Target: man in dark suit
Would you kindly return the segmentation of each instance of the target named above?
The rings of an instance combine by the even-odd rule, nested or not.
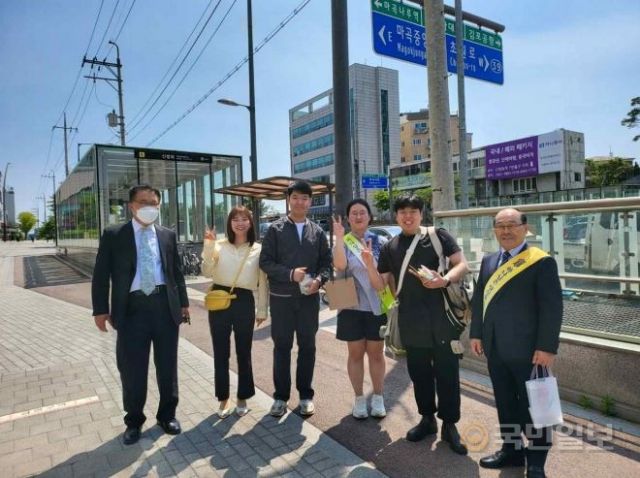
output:
[[[156,418],[160,427],[168,434],[180,434],[181,428],[175,416],[178,399],[177,360],[179,325],[189,319],[188,301],[184,277],[180,269],[176,237],[173,231],[154,224],[158,216],[161,196],[158,190],[146,185],[138,185],[129,190],[129,208],[133,217],[132,221],[105,229],[100,242],[92,282],[93,315],[97,328],[105,333],[107,321],[117,331],[116,356],[122,383],[126,430],[123,438],[126,445],[139,441],[141,428],[146,418],[143,412],[146,399],[150,347],[153,342],[154,360],[160,397]],[[111,310],[108,304],[111,281]]]
[[[473,298],[473,317],[470,332],[471,350],[477,355],[486,355],[494,392],[503,443],[501,450],[480,460],[480,466],[487,468],[498,468],[527,465],[527,478],[544,478],[544,466],[551,443],[551,428],[535,429],[532,424],[525,384],[530,376],[533,365],[547,367],[552,365],[558,349],[563,310],[561,287],[555,260],[542,251],[526,244],[527,225],[526,216],[516,209],[507,208],[499,212],[494,219],[494,231],[500,246],[500,251],[483,257],[477,286]],[[523,432],[528,438],[528,446],[525,451],[522,441]]]

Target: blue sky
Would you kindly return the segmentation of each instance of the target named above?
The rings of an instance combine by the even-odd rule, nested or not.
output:
[[[10,160],[7,185],[15,187],[17,213],[41,205],[34,198],[43,193],[51,195],[51,181],[40,177],[53,169],[60,180],[64,176],[62,130],[50,131],[54,124],[62,125],[62,112],[80,70],[83,55],[103,57],[108,51],[107,40],[115,38],[132,4],[131,12],[118,39],[123,65],[125,114],[130,145],[243,155],[245,176],[249,177],[249,124],[247,110],[217,104],[218,97],[248,102],[247,66],[242,68],[160,139],[155,139],[214,87],[246,56],[246,1],[221,0],[205,31],[166,93],[171,93],[228,10],[227,18],[164,109],[153,119],[157,107],[133,129],[141,109],[163,77],[205,10],[209,14],[218,2],[206,0],[3,0],[0,4],[0,135],[3,152],[0,169]],[[639,96],[640,63],[638,59],[640,2],[621,0],[599,1],[591,0],[535,1],[463,0],[463,9],[506,25],[504,41],[505,85],[498,86],[470,79],[466,83],[467,126],[475,147],[564,128],[585,133],[586,156],[610,154],[640,158],[640,144],[631,140],[635,133],[620,125],[632,97]],[[330,0],[311,0],[255,57],[256,99],[259,177],[289,173],[288,108],[332,86]],[[349,61],[399,69],[401,112],[427,107],[426,68],[380,56],[373,52],[370,1],[349,0]],[[117,94],[104,82],[94,83],[81,77],[66,109],[69,123],[80,130],[69,141],[71,166],[76,163],[77,143],[118,142],[106,124],[105,115],[117,105]],[[253,0],[254,44],[258,45],[303,0]],[[449,80],[451,112],[457,111],[454,75]],[[116,59],[113,50],[107,59]],[[86,65],[81,74],[91,72]],[[165,103],[166,95],[155,106]]]

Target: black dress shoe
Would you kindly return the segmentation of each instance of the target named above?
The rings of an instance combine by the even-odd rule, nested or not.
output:
[[[528,478],[545,478],[546,476],[544,472],[544,468],[541,466],[531,465],[527,467],[527,471],[526,476]]]
[[[141,434],[141,427],[127,427],[123,435],[123,443],[126,445],[130,445],[135,443],[139,441]]]
[[[166,433],[172,435],[176,435],[181,433],[181,428],[180,424],[176,418],[166,421],[162,421],[158,420],[157,423],[164,431]]]
[[[449,443],[451,450],[458,454],[463,455],[467,455],[468,451],[466,446],[462,442],[461,444],[460,436],[454,423],[444,423],[441,434],[441,439],[444,441]]]
[[[524,466],[525,462],[525,457],[524,452],[520,451],[506,452],[508,451],[500,450],[491,455],[480,459],[479,463],[481,467],[495,469],[507,467],[517,467]]]
[[[406,437],[407,441],[416,442],[422,440],[428,436],[431,435],[437,434],[437,423],[434,416],[430,415],[431,416],[424,416],[418,424],[407,432]]]

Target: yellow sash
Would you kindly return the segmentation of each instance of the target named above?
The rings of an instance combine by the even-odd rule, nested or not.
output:
[[[494,272],[485,286],[483,298],[483,319],[490,302],[497,293],[507,282],[532,265],[541,259],[550,255],[536,247],[528,247],[510,260],[502,265]]]

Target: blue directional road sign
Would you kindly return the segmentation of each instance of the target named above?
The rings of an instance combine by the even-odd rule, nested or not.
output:
[[[423,26],[415,24],[396,18],[373,11],[372,18],[374,51],[380,54],[426,66],[426,42],[425,29]]]
[[[470,77],[494,83],[500,84],[504,84],[504,75],[502,57],[502,51],[485,46],[478,43],[473,43],[465,40],[463,44],[464,48],[464,75]],[[446,34],[447,56],[447,68],[450,73],[457,73],[456,38]]]
[[[387,176],[383,175],[373,174],[363,174],[361,179],[362,187],[366,189],[380,189],[388,187],[388,180]]]
[[[417,64],[426,65],[426,36],[424,26],[372,10],[373,44],[376,53]],[[465,39],[463,43],[465,55],[465,76],[498,84],[503,84],[504,80],[503,57],[501,48],[492,48],[481,43]],[[456,64],[457,58],[455,46],[455,36],[446,34],[447,57],[447,68],[449,72],[456,73]]]

